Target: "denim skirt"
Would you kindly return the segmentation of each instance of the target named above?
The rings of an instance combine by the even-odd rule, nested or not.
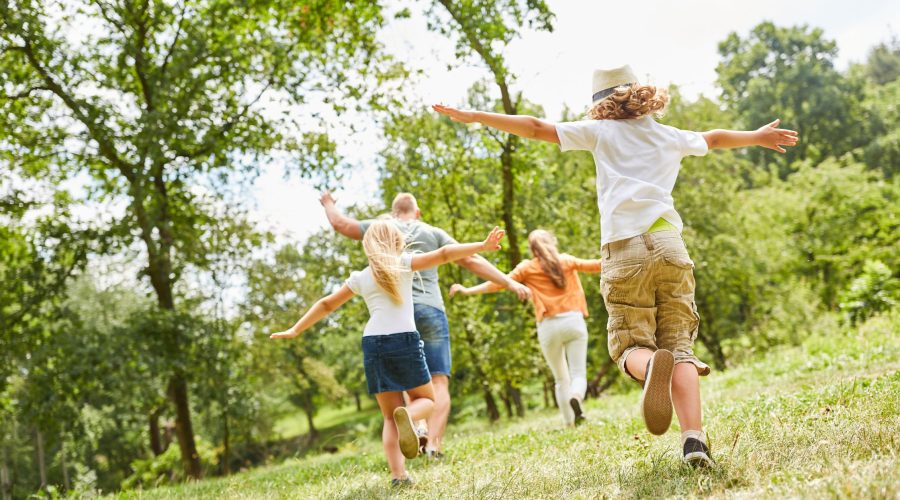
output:
[[[415,388],[428,383],[431,378],[425,359],[422,341],[418,332],[406,332],[386,335],[362,336],[362,346],[364,366],[368,391],[371,394],[386,392],[399,392]]]

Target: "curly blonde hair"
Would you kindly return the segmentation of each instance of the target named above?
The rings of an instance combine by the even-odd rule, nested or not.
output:
[[[589,119],[604,120],[611,119],[615,120],[640,118],[647,115],[662,116],[669,99],[668,90],[650,85],[634,84],[617,88],[614,93],[592,106],[588,113]]]

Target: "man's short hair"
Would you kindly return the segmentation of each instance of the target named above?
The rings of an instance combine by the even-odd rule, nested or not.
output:
[[[414,196],[409,193],[398,193],[392,203],[392,213],[395,215],[413,213],[418,209],[417,202]]]

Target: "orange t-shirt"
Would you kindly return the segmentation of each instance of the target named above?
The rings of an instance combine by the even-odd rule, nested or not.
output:
[[[540,322],[544,317],[553,316],[565,312],[580,311],[585,317],[589,316],[585,295],[577,272],[597,273],[601,272],[601,261],[580,259],[567,254],[560,254],[560,261],[566,281],[566,286],[563,290],[555,286],[549,275],[545,273],[537,259],[531,259],[523,261],[509,274],[510,278],[527,286],[531,291],[537,321]],[[490,287],[492,291],[502,290],[502,286],[491,283]]]

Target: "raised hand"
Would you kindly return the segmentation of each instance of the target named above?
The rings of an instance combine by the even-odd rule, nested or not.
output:
[[[501,249],[500,241],[505,235],[505,231],[501,229],[497,226],[495,226],[484,241],[483,246],[484,250],[489,251],[495,251]]]
[[[460,293],[464,294],[465,289],[467,288],[463,286],[463,285],[456,283],[452,285],[451,286],[449,290],[449,297],[452,298],[457,294]]]
[[[798,141],[798,132],[791,130],[777,128],[781,119],[777,119],[772,122],[756,130],[759,140],[759,145],[776,151],[780,153],[784,153],[787,151],[781,146],[795,146]]]
[[[463,123],[471,123],[475,121],[475,113],[467,110],[460,110],[452,107],[436,104],[431,106],[433,110],[441,114],[448,116],[451,120]]]
[[[326,190],[321,193],[320,198],[320,202],[323,206],[334,205],[335,200],[329,190]]]

